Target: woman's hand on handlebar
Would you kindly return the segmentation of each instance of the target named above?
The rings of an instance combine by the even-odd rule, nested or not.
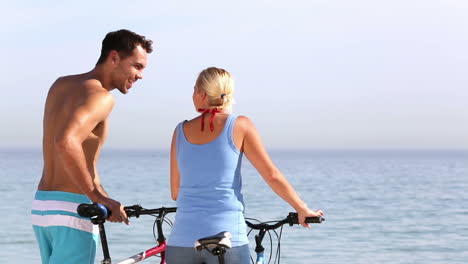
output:
[[[310,226],[307,222],[306,224],[305,222],[306,217],[314,217],[323,216],[324,214],[325,213],[321,210],[319,210],[313,211],[308,208],[304,210],[299,210],[297,211],[298,215],[298,223],[305,227],[310,228]]]

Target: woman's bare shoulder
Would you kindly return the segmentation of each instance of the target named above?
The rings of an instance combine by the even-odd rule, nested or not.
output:
[[[185,127],[186,126],[191,126],[195,124],[195,122],[199,122],[197,123],[199,124],[201,116],[196,116],[198,117],[195,117],[191,119],[186,119],[181,121],[180,123],[183,123]]]
[[[243,115],[239,115],[237,118],[236,123],[237,126],[244,128],[249,128],[254,126],[253,122],[252,121],[249,117]]]

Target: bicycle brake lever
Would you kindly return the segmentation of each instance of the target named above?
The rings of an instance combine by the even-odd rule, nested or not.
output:
[[[134,217],[139,218],[141,210],[144,209],[140,206],[142,205],[135,205],[131,206],[124,207],[124,209],[129,218],[130,217]]]
[[[287,218],[287,224],[288,222],[289,226],[293,226],[296,222],[297,225],[298,221],[298,214],[296,213],[290,212]]]

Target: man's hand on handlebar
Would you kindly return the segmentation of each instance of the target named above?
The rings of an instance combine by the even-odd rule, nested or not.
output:
[[[126,213],[123,206],[117,201],[114,200],[109,198],[105,198],[107,199],[101,202],[104,206],[108,208],[111,213],[108,219],[107,220],[111,222],[118,223],[124,222],[125,224],[129,225],[129,221]]]

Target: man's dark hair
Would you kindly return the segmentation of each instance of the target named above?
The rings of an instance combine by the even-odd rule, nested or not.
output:
[[[122,59],[123,59],[131,55],[134,49],[137,45],[141,45],[141,47],[145,49],[147,53],[151,53],[153,49],[152,48],[152,41],[147,39],[143,36],[137,34],[131,31],[124,29],[119,30],[108,33],[102,42],[101,54],[96,64],[100,64],[104,63],[107,58],[109,54],[112,50],[116,50],[119,54]]]

